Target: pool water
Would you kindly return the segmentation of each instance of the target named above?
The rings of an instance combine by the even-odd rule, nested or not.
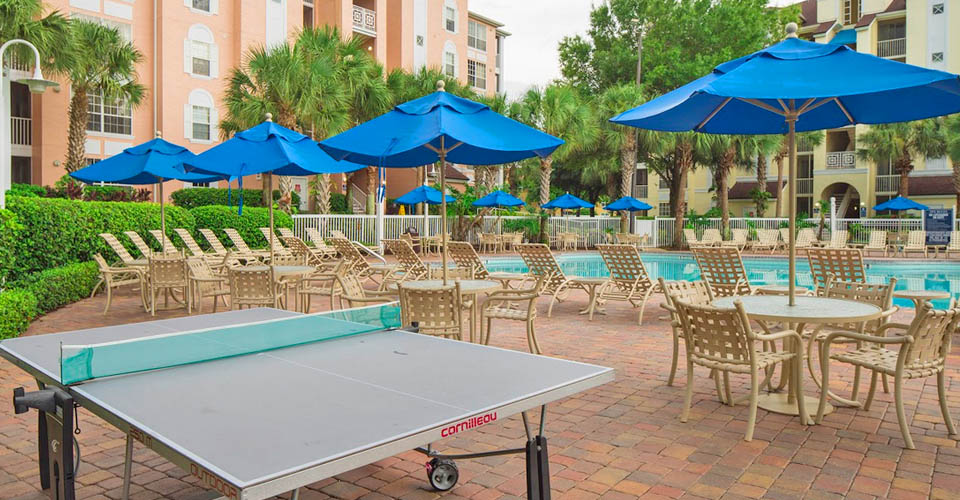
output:
[[[938,290],[950,292],[954,298],[960,297],[960,262],[935,261],[925,262],[907,261],[903,262],[865,259],[868,283],[886,283],[892,276],[897,278],[896,290]],[[670,280],[700,280],[698,267],[692,255],[668,253],[643,253],[642,260],[654,280],[660,277]],[[743,262],[752,285],[787,284],[788,262],[785,258],[744,257]],[[557,260],[564,272],[569,275],[592,277],[606,277],[609,273],[600,255],[595,252],[558,256]],[[521,258],[490,258],[485,261],[487,268],[492,272],[528,272]],[[813,287],[807,259],[802,257],[797,259],[797,285],[809,288]],[[900,307],[913,308],[913,301],[895,298],[894,303]],[[935,308],[948,307],[949,299],[933,301]]]

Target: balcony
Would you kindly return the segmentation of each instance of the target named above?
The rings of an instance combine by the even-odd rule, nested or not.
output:
[[[15,117],[11,117],[11,146],[32,146],[32,133],[31,126],[32,122],[31,118]]]
[[[366,35],[372,37],[376,37],[376,12],[358,5],[353,5],[352,18],[354,32]]]
[[[648,185],[633,185],[632,197],[640,199],[648,197]]]
[[[879,40],[877,46],[877,56],[885,58],[904,58],[906,54],[906,38],[892,38],[894,39]]]
[[[826,158],[826,169],[852,169],[856,168],[856,153],[853,151],[841,151],[839,152],[828,152]]]
[[[899,192],[900,175],[877,175],[875,183],[875,190],[877,194],[886,193],[895,193]]]
[[[797,189],[796,191],[797,195],[811,195],[813,192],[813,178],[803,178],[801,179],[797,179]]]

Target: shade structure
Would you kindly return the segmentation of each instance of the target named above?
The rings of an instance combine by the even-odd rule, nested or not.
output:
[[[475,207],[511,207],[524,206],[525,202],[518,198],[502,190],[496,190],[479,199],[475,200],[471,205]]]
[[[916,210],[920,210],[924,211],[929,210],[929,207],[909,199],[901,196],[896,197],[873,207],[874,211],[881,211],[888,210],[895,211]]]
[[[640,200],[629,196],[625,196],[611,203],[604,207],[606,210],[617,211],[640,211],[649,210],[653,208],[652,206]]]
[[[438,91],[400,105],[387,113],[321,142],[320,146],[334,158],[384,167],[414,167],[440,162],[441,191],[446,191],[446,161],[469,165],[486,165],[513,162],[534,156],[546,157],[563,144],[562,140],[496,113],[486,105],[445,93],[442,79],[438,84]],[[446,198],[441,202],[442,259],[443,280],[447,281],[446,221]]]
[[[238,177],[242,191],[242,178],[247,175],[264,174],[268,189],[272,193],[272,174],[294,176],[351,172],[365,167],[356,163],[336,161],[317,147],[317,143],[307,136],[272,122],[269,112],[264,122],[249,129],[237,133],[231,138],[183,163],[182,168],[188,172]],[[274,229],[273,203],[268,203],[271,235]],[[274,238],[269,238],[272,259],[274,249]]]
[[[423,185],[414,189],[395,199],[394,202],[398,204],[409,205],[424,203],[435,205],[441,204],[441,192],[438,190],[429,186]],[[450,195],[446,195],[446,202],[454,202],[455,198]]]
[[[960,77],[950,73],[918,67],[857,52],[844,45],[813,43],[796,38],[797,24],[789,23],[785,40],[757,52],[719,65],[709,74],[662,96],[612,118],[611,122],[647,129],[665,131],[690,131],[724,134],[786,134],[789,154],[789,274],[789,305],[795,305],[796,161],[795,132],[841,127],[857,124],[874,124],[915,120],[960,112]]]
[[[567,193],[544,204],[541,208],[550,209],[569,209],[592,208],[594,205],[568,193]]]
[[[104,182],[133,185],[143,185],[158,184],[161,213],[161,232],[166,235],[163,183],[169,180],[180,180],[190,182],[214,182],[225,178],[224,176],[184,172],[179,166],[182,162],[194,159],[195,154],[181,146],[163,140],[158,133],[156,138],[136,146],[125,149],[120,153],[78,170],[70,173],[71,177],[86,183]],[[166,237],[160,242],[165,252]]]

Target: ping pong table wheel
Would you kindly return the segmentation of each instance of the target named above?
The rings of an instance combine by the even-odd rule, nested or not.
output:
[[[453,488],[456,484],[459,478],[459,471],[454,461],[449,459],[444,459],[434,458],[426,465],[428,479],[432,487],[439,491],[447,491]]]

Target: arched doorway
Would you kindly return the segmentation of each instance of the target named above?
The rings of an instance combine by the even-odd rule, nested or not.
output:
[[[821,200],[828,200],[833,196],[836,200],[838,217],[843,218],[860,218],[860,195],[857,189],[848,183],[838,182],[829,185],[821,192]]]

